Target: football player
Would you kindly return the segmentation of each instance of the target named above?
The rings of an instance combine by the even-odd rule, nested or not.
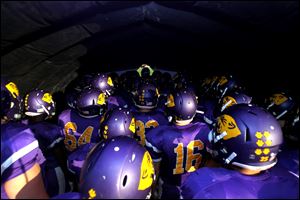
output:
[[[126,109],[120,107],[107,111],[102,117],[100,122],[100,136],[102,140],[106,140],[114,137],[124,135],[122,136],[134,137],[135,129],[135,119],[130,111]],[[97,143],[89,143],[80,146],[73,152],[68,156],[68,167],[71,172],[76,176],[78,182],[79,181],[79,177],[82,166],[87,154],[93,147]]]
[[[77,147],[83,145],[83,144],[92,142],[95,143],[101,141],[98,132],[100,126],[99,122],[102,114],[107,110],[106,101],[106,97],[104,93],[97,89],[86,88],[82,91],[78,98],[76,105],[76,109],[68,109],[62,112],[59,116],[59,125],[63,128],[64,138],[64,142],[67,152],[70,153],[74,151]]]
[[[62,169],[66,170],[66,157],[63,144],[63,132],[62,128],[55,124],[51,124],[45,120],[52,118],[55,114],[55,103],[52,98],[52,96],[49,92],[42,90],[36,89],[25,95],[24,104],[24,110],[27,118],[21,122],[28,125],[33,132],[35,137],[38,141],[41,149],[46,159],[46,161],[42,166],[43,177],[47,191],[50,197],[68,191],[70,187]]]
[[[197,122],[192,122],[193,119],[196,113],[197,105],[197,100],[195,94],[188,90],[179,90],[179,91],[169,94],[167,107],[170,109],[173,116],[173,125],[163,125],[151,130],[146,136],[146,146],[150,153],[153,159],[156,173],[160,175],[158,198],[180,198],[180,192],[179,188],[187,173],[187,172],[191,172],[197,169],[203,165],[208,155],[206,151],[206,144],[208,141],[208,134],[210,130],[205,123]]]
[[[133,110],[133,115],[135,116],[136,126],[136,134],[135,136],[141,145],[145,146],[145,137],[150,130],[159,126],[168,124],[168,120],[164,113],[161,110],[157,109],[157,107],[159,95],[158,89],[152,84],[147,82],[143,83],[140,83],[140,84],[134,96],[134,100],[135,106],[132,110]]]
[[[68,193],[55,197],[58,198],[63,198],[72,199],[76,198],[91,199],[95,198],[108,199],[149,199],[151,195],[151,186],[155,177],[154,176],[154,170],[151,157],[148,151],[147,151],[132,138],[125,136],[117,136],[119,137],[111,138],[99,143],[94,147],[88,155],[84,163],[82,171],[80,176],[79,193]]]
[[[1,78],[1,198],[5,199],[10,198],[40,198],[44,199],[48,197],[43,181],[42,177],[40,164],[46,161],[39,147],[39,145],[32,132],[27,126],[19,122],[14,122],[13,119],[20,119],[21,113],[21,99],[19,95],[19,90],[14,82],[5,80]]]
[[[117,94],[112,79],[112,78],[106,74],[102,73],[98,73],[93,79],[93,80],[91,83],[91,87],[94,88],[98,89],[101,91],[106,95],[107,101],[108,110],[109,110],[116,107],[122,107],[126,108],[129,106],[127,100],[126,96],[122,95],[118,92]]]
[[[220,165],[213,167],[207,167],[201,168],[187,177],[181,188],[183,198],[211,198],[215,199],[220,198],[226,199],[243,198],[261,199],[270,198],[299,198],[299,179],[283,168],[274,167],[277,162],[277,155],[283,140],[282,130],[275,118],[263,108],[245,104],[234,105],[227,109],[217,118],[217,125],[214,130],[208,137],[212,144],[213,156]]]

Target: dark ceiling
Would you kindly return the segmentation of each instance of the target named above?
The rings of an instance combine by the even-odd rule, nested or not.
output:
[[[286,87],[291,90],[295,91],[299,74],[295,71],[299,66],[299,1],[188,1],[176,2],[168,1],[160,2],[138,1],[43,1],[1,1],[1,73],[9,77],[17,83],[23,93],[35,87],[56,91],[61,90],[79,73],[86,71],[108,71],[136,67],[143,63],[147,63],[157,68],[176,70],[184,70],[193,75],[194,79],[201,78],[209,74],[217,74],[227,72],[232,73],[245,81],[251,90],[261,94],[275,87]],[[196,67],[200,72],[196,74]]]

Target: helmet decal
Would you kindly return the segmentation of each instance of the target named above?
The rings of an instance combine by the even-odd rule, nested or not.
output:
[[[174,107],[175,106],[174,99],[173,95],[171,93],[168,97],[167,103],[167,107]]]
[[[105,125],[103,133],[104,140],[105,139],[109,138],[108,137],[108,125]]]
[[[92,187],[88,192],[89,197],[87,198],[90,199],[94,199],[96,196],[96,192]]]
[[[52,100],[52,95],[48,93],[45,93],[42,98],[43,101],[49,103],[50,103],[54,100]]]
[[[11,82],[9,82],[9,83],[5,85],[5,86],[10,93],[11,93],[14,98],[17,98],[19,95],[19,91],[15,83]]]
[[[100,94],[99,94],[97,102],[97,104],[102,105],[106,104],[105,103],[105,95],[106,94],[102,93]]]
[[[132,118],[131,122],[130,123],[129,130],[133,132],[134,134],[136,129],[135,124],[135,118]]]
[[[25,97],[24,105],[26,110],[28,110],[28,101],[29,95],[28,93]]]
[[[152,159],[148,151],[147,150],[144,154],[141,166],[140,175],[140,179],[138,187],[138,190],[144,190],[148,188],[152,185],[154,172],[154,168],[152,163]]]
[[[273,101],[275,105],[280,105],[286,101],[288,100],[288,98],[282,94],[274,94],[274,96],[273,94],[271,98],[270,96],[270,100],[272,103]]]
[[[109,76],[107,80],[107,84],[110,86],[114,86],[112,80],[110,76]]]
[[[224,114],[217,118],[217,133],[222,134],[225,130],[226,134],[223,138],[225,140],[227,140],[238,136],[241,135],[241,132],[236,123],[234,119],[234,118],[229,115]]]
[[[236,100],[232,97],[230,96],[226,96],[225,98],[224,96],[223,102],[223,106],[225,106],[227,108],[235,104],[237,104]]]
[[[228,79],[224,76],[222,76],[219,81],[219,85],[221,86],[228,82]]]

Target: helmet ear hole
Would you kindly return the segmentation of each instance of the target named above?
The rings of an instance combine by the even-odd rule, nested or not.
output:
[[[125,187],[127,182],[127,175],[125,175],[125,177],[123,179],[122,186]]]

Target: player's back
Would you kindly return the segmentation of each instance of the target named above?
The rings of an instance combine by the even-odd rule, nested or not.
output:
[[[201,166],[207,154],[206,149],[206,145],[208,141],[208,134],[210,130],[206,124],[198,122],[182,126],[178,126],[174,125],[168,126],[161,126],[157,128],[150,131],[146,137],[146,144],[153,157],[154,161],[161,159],[160,175],[163,181],[170,184],[175,185],[180,185],[182,181],[181,176],[187,172],[193,171]]]
[[[166,125],[169,123],[166,116],[161,112],[156,110],[148,112],[140,112],[136,110],[132,112],[134,117],[135,117],[136,123],[136,137],[138,140],[140,144],[145,145],[145,137],[148,132],[152,129],[162,125]]]
[[[295,176],[291,174],[284,168],[274,167],[268,170],[264,171],[257,175],[244,175],[237,171],[223,168],[212,168],[204,167],[190,174],[189,175],[183,184],[181,188],[182,193],[181,194],[183,198],[204,198],[215,199],[219,198],[226,199],[240,199],[249,198],[255,199],[278,198],[280,199],[299,198],[299,179]]]
[[[95,143],[100,141],[100,138],[98,133],[100,125],[100,120],[101,116],[91,117],[90,118],[79,115],[76,111],[72,109],[70,109],[63,111],[59,116],[59,126],[61,126],[64,130],[63,129],[64,135],[64,141],[66,148],[67,149],[69,153],[73,151],[79,146],[86,143]]]

